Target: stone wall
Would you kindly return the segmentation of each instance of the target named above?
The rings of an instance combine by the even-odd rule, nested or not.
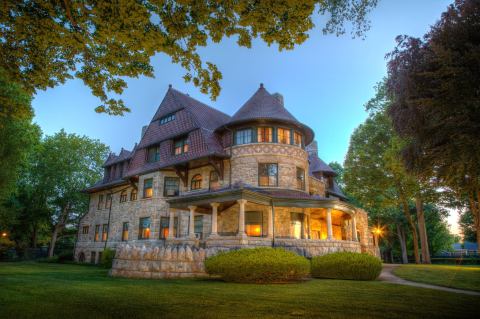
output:
[[[278,163],[278,187],[282,188],[293,189],[297,189],[296,178],[296,167],[304,169],[306,177],[306,187],[305,191],[308,192],[309,183],[307,179],[308,175],[308,157],[307,152],[298,146],[290,145],[266,143],[251,144],[239,145],[232,147],[232,155],[231,159],[232,171],[232,183],[240,182],[254,186],[258,186],[258,163]]]
[[[331,253],[338,252],[348,251],[349,252],[361,252],[361,246],[359,242],[351,241],[325,240],[317,240],[295,239],[275,239],[275,247],[281,247],[294,252],[302,256],[308,257],[319,256]]]
[[[326,196],[325,187],[325,182],[314,177],[310,176],[308,178],[309,189],[309,193],[312,195],[320,195],[318,196],[324,197]]]

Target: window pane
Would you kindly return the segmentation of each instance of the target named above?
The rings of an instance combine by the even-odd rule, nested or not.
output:
[[[277,164],[273,163],[269,163],[267,164],[259,164],[259,186],[278,186],[278,168]]]
[[[250,129],[245,129],[243,130],[238,130],[236,133],[236,144],[244,144],[251,143],[252,139],[252,130]]]
[[[297,184],[297,188],[303,190],[305,189],[305,171],[301,168],[297,167],[296,174]]]
[[[139,239],[149,239],[150,235],[150,218],[148,217],[144,218],[140,218],[139,227],[139,236],[138,234]]]
[[[261,212],[245,212],[245,229],[248,236],[252,236],[259,237],[263,235],[263,216]]]
[[[172,196],[178,196],[179,192],[179,178],[173,177],[165,177],[164,182],[164,195],[165,197]]]
[[[149,198],[153,196],[153,179],[149,178],[151,179],[148,179],[144,180],[144,198]]]

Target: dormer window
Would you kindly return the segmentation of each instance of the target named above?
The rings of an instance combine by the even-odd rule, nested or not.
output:
[[[160,157],[160,149],[159,145],[154,145],[156,146],[152,146],[147,149],[147,162],[151,163],[159,161]]]
[[[159,124],[161,125],[165,124],[174,120],[175,120],[175,113],[171,113],[167,115],[161,118],[160,117]]]
[[[197,190],[202,188],[202,175],[198,174],[197,174],[192,178],[191,183],[191,190]]]
[[[236,145],[247,144],[252,143],[252,129],[248,128],[250,129],[244,129],[236,131],[235,138],[235,143]]]
[[[174,154],[177,155],[183,154],[188,152],[189,148],[189,141],[187,137],[183,137],[185,138],[178,139],[174,141]]]

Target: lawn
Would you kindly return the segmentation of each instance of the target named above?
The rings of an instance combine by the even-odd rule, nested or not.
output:
[[[444,265],[402,265],[394,270],[394,274],[400,277],[408,280],[431,284],[448,287],[462,289],[480,291],[480,266],[466,266]]]
[[[108,277],[105,270],[94,267],[75,265],[24,263],[2,263],[0,267],[0,315],[4,318],[180,318],[292,318],[298,317],[311,318],[411,318],[417,317],[430,318],[471,318],[477,316],[477,306],[480,301],[480,297],[391,284],[377,281],[371,282],[362,282],[331,280],[313,280],[302,283],[275,285],[232,284],[209,280],[134,280]]]

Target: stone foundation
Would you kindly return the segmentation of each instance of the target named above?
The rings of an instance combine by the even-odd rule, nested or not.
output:
[[[337,252],[344,252],[344,251],[361,253],[361,243],[354,241],[324,240],[291,239],[290,239],[275,239],[275,247],[281,247],[294,252],[300,255],[308,258],[327,254]]]

